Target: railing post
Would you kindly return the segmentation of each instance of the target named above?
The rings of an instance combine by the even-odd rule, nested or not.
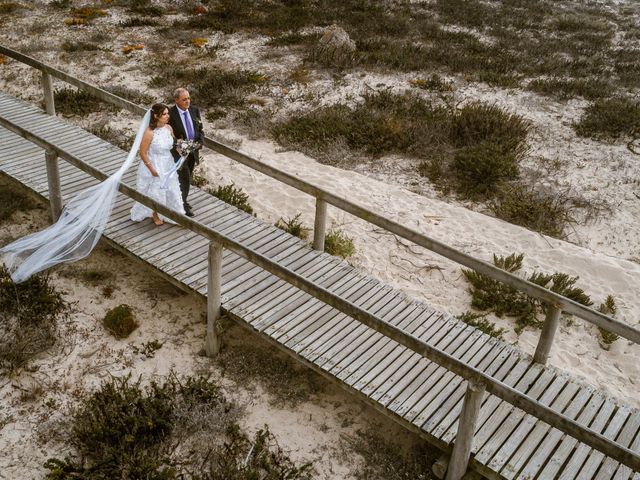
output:
[[[553,304],[548,304],[544,325],[542,329],[537,347],[534,356],[534,361],[541,364],[546,364],[553,342],[555,333],[559,324],[559,322],[561,311],[561,307]]]
[[[470,457],[477,420],[485,390],[484,385],[469,380],[461,411],[455,443],[447,471],[446,480],[458,480],[462,479],[467,469],[468,463]]]
[[[218,242],[210,240],[208,256],[208,278],[207,301],[207,321],[205,347],[206,356],[211,357],[217,355],[220,349],[220,340],[216,330],[217,322],[221,316],[221,282],[222,258],[223,246]]]
[[[42,73],[41,82],[43,90],[45,105],[46,113],[49,115],[55,116],[55,109],[54,96],[52,84],[52,79],[51,75],[43,71]]]
[[[313,249],[320,251],[324,251],[324,246],[326,231],[326,225],[327,203],[318,197],[316,199],[316,207],[314,227]]]
[[[60,185],[60,180],[57,151],[50,149],[45,151],[46,169],[47,173],[48,187],[52,221],[55,223],[58,219],[62,210],[62,201]]]

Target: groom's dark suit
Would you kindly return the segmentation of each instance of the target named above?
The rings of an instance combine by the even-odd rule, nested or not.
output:
[[[189,154],[182,167],[178,171],[179,182],[181,190],[183,202],[187,208],[187,198],[190,186],[190,181],[193,171],[199,160],[199,149]],[[179,108],[175,105],[169,109],[170,118],[169,123],[173,130],[176,139],[190,139],[184,127]],[[204,135],[200,113],[199,109],[194,106],[189,106],[188,111],[190,117],[193,130],[193,140],[203,145],[204,141]],[[180,156],[174,147],[171,151],[176,162]]]

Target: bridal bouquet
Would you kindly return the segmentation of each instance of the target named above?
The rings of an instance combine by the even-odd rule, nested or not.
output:
[[[186,157],[193,152],[200,148],[200,143],[193,140],[178,140],[176,148],[182,157]]]

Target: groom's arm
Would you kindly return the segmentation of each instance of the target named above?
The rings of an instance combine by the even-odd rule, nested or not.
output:
[[[198,124],[198,136],[197,141],[202,145],[204,144],[204,140],[205,138],[203,124],[202,122],[199,108],[196,107],[194,108],[195,112],[196,121]]]

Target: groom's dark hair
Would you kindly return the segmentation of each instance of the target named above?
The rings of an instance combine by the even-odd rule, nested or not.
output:
[[[157,127],[157,119],[164,111],[166,108],[168,111],[168,106],[162,103],[155,103],[151,108],[151,114],[149,122],[149,125],[152,130]]]

